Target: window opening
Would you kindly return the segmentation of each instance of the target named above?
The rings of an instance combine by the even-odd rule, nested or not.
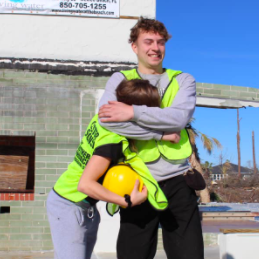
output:
[[[35,136],[0,136],[0,179],[1,177],[0,186],[0,193],[34,193],[35,173]]]

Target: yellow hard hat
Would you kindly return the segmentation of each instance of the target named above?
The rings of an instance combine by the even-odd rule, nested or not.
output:
[[[126,194],[130,195],[134,187],[136,180],[138,179],[140,183],[139,186],[139,190],[141,193],[143,186],[143,182],[139,175],[128,165],[123,163],[119,163],[119,164],[112,167],[108,170],[106,174],[103,182],[103,186],[114,193],[115,193],[123,197]]]

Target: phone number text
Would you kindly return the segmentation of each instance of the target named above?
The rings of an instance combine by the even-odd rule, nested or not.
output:
[[[106,8],[106,4],[98,4],[94,3],[96,4],[78,3],[64,2],[60,2],[59,5],[60,8],[71,8],[69,9],[73,8],[88,9],[94,9],[105,10]]]

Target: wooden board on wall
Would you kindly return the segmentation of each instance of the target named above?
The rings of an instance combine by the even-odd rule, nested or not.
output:
[[[0,190],[18,190],[16,189],[25,190],[26,188],[27,176],[28,172],[29,158],[28,156],[18,156],[4,155],[0,155]]]

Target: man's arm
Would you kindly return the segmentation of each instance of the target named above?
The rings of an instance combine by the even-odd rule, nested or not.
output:
[[[108,115],[108,118],[104,119],[105,123],[112,121],[125,121],[130,119],[136,122],[140,126],[147,128],[159,130],[167,132],[177,132],[184,128],[189,121],[193,114],[195,108],[196,100],[196,84],[194,78],[190,75],[186,73],[182,73],[176,77],[179,84],[179,90],[177,93],[172,105],[169,107],[163,109],[154,107],[140,106],[133,105],[133,113],[129,108],[130,106],[120,103],[113,102],[111,105],[105,105],[104,113]]]
[[[182,73],[176,77],[179,85],[179,90],[176,95],[171,106],[163,109],[154,107],[139,106],[133,105],[134,111],[134,115],[133,120],[139,125],[144,127],[155,128],[162,131],[167,132],[177,132],[184,128],[187,124],[191,118],[194,112],[196,103],[196,84],[195,80],[191,75],[186,73]]]
[[[111,131],[124,136],[128,138],[142,140],[147,140],[154,139],[159,140],[163,137],[163,133],[162,131],[158,131],[155,129],[150,129],[146,127],[141,126],[136,123],[131,121],[123,122],[101,122],[99,118],[99,121],[100,125]],[[108,81],[106,85],[105,91],[99,103],[99,108],[103,105],[108,104],[108,101],[115,101],[117,100],[115,91],[120,82],[124,79],[125,79],[124,75],[120,73],[114,73]]]

